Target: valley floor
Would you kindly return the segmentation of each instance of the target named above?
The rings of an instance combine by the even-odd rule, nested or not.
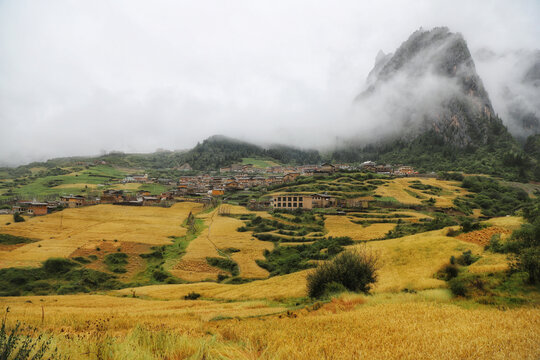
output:
[[[497,217],[482,222],[476,230],[459,234],[459,225],[442,225],[435,230],[389,236],[390,231],[413,229],[436,222],[456,197],[467,194],[453,182],[423,180],[426,186],[439,186],[429,206],[419,207],[432,197],[415,182],[400,179],[379,182],[378,196],[417,207],[354,209],[346,213],[316,211],[309,213],[256,212],[230,205],[207,209],[196,203],[178,203],[169,208],[102,205],[64,211],[14,224],[0,216],[0,234],[31,238],[29,242],[0,245],[0,267],[5,275],[14,267],[40,266],[49,257],[68,257],[77,268],[117,276],[124,286],[147,285],[78,295],[43,295],[0,297],[0,318],[5,319],[9,330],[22,321],[21,333],[49,337],[59,353],[52,358],[81,359],[134,359],[425,359],[540,359],[540,295],[535,289],[521,292],[508,281],[503,292],[488,292],[488,283],[509,268],[507,255],[485,250],[485,245],[495,234],[504,242],[524,221],[518,216]],[[365,247],[377,255],[379,260],[378,279],[369,295],[345,293],[320,300],[307,298],[306,277],[313,270],[302,267],[284,270],[283,263],[294,263],[286,256],[292,247],[307,248],[332,237],[350,237],[345,249]],[[484,277],[487,286],[469,299],[456,297],[437,273],[445,264],[466,252],[479,259],[461,268],[460,272]],[[15,274],[9,279],[0,279],[7,286],[19,286],[20,294],[56,293],[63,278],[22,279]],[[119,273],[105,261],[112,255],[124,254],[127,264]],[[208,257],[235,264],[237,269],[212,266]],[[267,255],[277,249],[286,254],[272,263]],[[310,265],[328,257],[301,258]],[[155,280],[155,272],[177,276]],[[318,255],[329,253],[329,246],[317,250]],[[482,214],[480,209],[473,209],[474,220]],[[299,191],[310,184],[299,184]],[[194,301],[185,299],[196,294]]]

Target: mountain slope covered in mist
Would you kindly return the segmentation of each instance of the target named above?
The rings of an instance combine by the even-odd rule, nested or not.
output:
[[[489,49],[484,48],[475,52],[475,59],[487,76],[486,81],[489,86],[493,102],[497,105],[497,109],[509,131],[521,142],[525,141],[527,137],[540,133],[540,50],[532,51],[520,50],[497,53]]]
[[[350,139],[332,155],[335,160],[344,161],[377,160],[383,162],[411,164],[425,170],[459,170],[506,175],[510,177],[525,178],[529,176],[532,164],[503,124],[502,120],[495,114],[488,94],[475,68],[474,62],[463,35],[450,32],[448,28],[442,27],[427,31],[421,29],[415,32],[392,54],[379,53],[374,67],[367,78],[366,89],[354,100],[360,115],[367,115],[378,120],[381,129],[374,129],[376,141],[369,143],[355,139]]]
[[[394,54],[378,57],[374,68],[368,76],[367,89],[356,98],[357,106],[369,106],[370,102],[382,100],[385,109],[390,109],[380,116],[391,115],[393,127],[402,128],[400,138],[406,137],[413,138],[419,134],[430,131],[443,143],[461,148],[486,144],[489,137],[503,132],[501,120],[495,116],[491,102],[482,82],[476,71],[474,62],[462,34],[451,33],[447,28],[436,28],[430,31],[419,30],[415,32],[398,48]]]

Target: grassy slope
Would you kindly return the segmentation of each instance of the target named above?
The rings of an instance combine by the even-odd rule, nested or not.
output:
[[[97,185],[106,183],[113,179],[120,179],[126,176],[124,172],[116,168],[105,165],[97,165],[74,173],[73,168],[67,168],[71,173],[64,175],[48,176],[44,176],[33,179],[27,178],[29,183],[13,189],[14,194],[24,197],[41,196],[55,194],[81,194],[87,184],[90,189],[96,188]],[[47,186],[52,182],[57,182],[56,186]],[[8,197],[4,193],[3,197]]]
[[[254,158],[243,158],[242,160],[242,164],[246,165],[251,164],[255,167],[260,168],[266,168],[272,166],[278,166],[279,164],[274,161]]]

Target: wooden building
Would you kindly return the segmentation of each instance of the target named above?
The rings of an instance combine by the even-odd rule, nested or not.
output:
[[[305,209],[313,209],[312,199],[312,195],[288,194],[283,194],[279,195],[272,195],[271,206],[275,209],[280,209],[293,210],[298,208]]]

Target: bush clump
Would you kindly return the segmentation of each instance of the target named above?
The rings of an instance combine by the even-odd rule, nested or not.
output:
[[[472,264],[477,261],[480,257],[480,256],[473,254],[472,254],[471,250],[468,250],[464,252],[456,259],[456,262],[460,265],[464,266],[468,266]]]
[[[19,214],[21,213],[15,212],[13,215],[14,222],[23,222],[26,220]]]
[[[455,264],[449,263],[444,265],[443,266],[437,273],[437,277],[442,280],[449,281],[454,278],[458,276],[459,272],[458,268]]]
[[[371,284],[375,283],[377,279],[378,259],[375,253],[363,248],[361,250],[349,251],[344,252],[338,255],[331,261],[318,266],[307,278],[308,295],[313,298],[321,297],[335,291],[341,284],[346,289],[350,291],[357,292],[368,293],[371,288]]]
[[[195,300],[199,298],[200,298],[201,294],[195,292],[191,292],[184,296],[185,301],[186,300]]]
[[[70,270],[78,265],[78,264],[68,259],[64,258],[50,258],[43,263],[43,268],[47,273],[52,274],[62,274],[66,273]]]
[[[206,259],[208,264],[229,272],[234,276],[238,275],[239,273],[239,268],[237,263],[231,259],[218,257],[207,257]]]
[[[127,271],[124,266],[128,264],[128,255],[124,253],[120,252],[116,252],[118,253],[113,253],[106,255],[104,261],[110,271],[117,273],[126,273]]]

